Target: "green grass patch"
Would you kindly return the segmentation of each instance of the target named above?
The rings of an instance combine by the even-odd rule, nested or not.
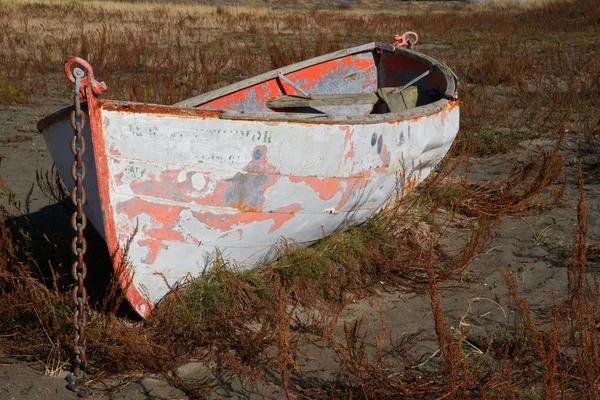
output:
[[[362,282],[359,276],[371,276],[378,261],[382,259],[380,251],[386,241],[386,232],[390,218],[385,215],[380,215],[359,226],[352,227],[345,231],[332,234],[310,247],[303,247],[290,243],[275,262],[245,271],[239,271],[228,265],[219,257],[214,261],[211,269],[198,278],[188,283],[170,299],[173,309],[186,324],[191,324],[212,319],[231,309],[237,309],[245,304],[255,304],[258,308],[261,302],[272,302],[275,297],[274,283],[276,275],[288,294],[292,290],[300,297],[309,302],[317,297],[330,298]]]
[[[0,104],[8,104],[23,103],[27,100],[27,96],[20,90],[16,88],[9,83],[4,81],[0,75]]]
[[[177,303],[184,319],[190,322],[194,322],[210,314],[214,313],[221,307],[226,307],[230,304],[230,300],[224,289],[224,285],[216,279],[214,275],[199,279],[197,279],[190,283],[184,291],[180,295],[180,302]]]
[[[524,141],[533,139],[535,136],[524,131],[514,130],[499,128],[490,128],[484,127],[477,130],[469,131],[465,132],[463,139],[463,146],[469,147],[477,143],[475,154],[482,157],[487,157],[498,154],[504,154],[513,150],[520,148],[520,143]]]

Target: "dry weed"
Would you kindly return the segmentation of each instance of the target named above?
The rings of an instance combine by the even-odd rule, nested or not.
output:
[[[598,256],[597,246],[588,246],[582,172],[579,177],[578,226],[569,278],[570,297],[566,304],[556,301],[549,320],[538,320],[506,271],[505,276],[516,317],[511,328],[503,336],[477,338],[449,328],[439,300],[439,283],[457,276],[482,249],[501,217],[533,213],[556,204],[563,189],[547,190],[561,177],[562,159],[558,149],[566,129],[597,146],[600,66],[596,41],[600,12],[594,0],[570,1],[545,1],[533,7],[474,6],[461,13],[414,14],[399,21],[396,15],[316,12],[294,15],[221,8],[135,6],[52,2],[0,3],[0,103],[23,102],[38,96],[67,96],[67,85],[53,86],[66,56],[79,54],[90,61],[115,98],[168,104],[273,68],[339,48],[342,44],[359,44],[370,40],[390,41],[390,34],[410,28],[426,34],[427,53],[446,61],[466,83],[461,87],[462,138],[440,172],[427,181],[421,191],[364,225],[333,235],[307,250],[288,246],[276,263],[243,273],[217,259],[211,271],[178,287],[149,321],[133,321],[115,316],[123,299],[116,285],[108,288],[106,300],[93,306],[88,331],[88,355],[100,369],[114,373],[141,371],[163,372],[177,385],[193,393],[205,393],[206,382],[193,387],[174,374],[176,365],[194,354],[201,355],[219,376],[238,374],[266,383],[276,373],[287,395],[317,398],[478,397],[515,398],[534,388],[545,397],[596,397],[598,373],[598,288],[586,275],[586,263]],[[40,260],[57,259],[57,254],[32,257],[32,240],[14,224],[14,217],[4,210],[0,227],[0,306],[5,317],[0,322],[0,346],[11,355],[34,354],[53,371],[70,357],[68,330],[69,309],[67,290],[50,263],[50,276],[39,271]],[[364,330],[361,320],[343,325],[343,339],[335,337],[340,313],[351,300],[369,294],[385,280],[387,290],[429,290],[442,363],[418,367],[407,351],[416,335],[395,338],[386,329],[383,313],[379,332]],[[517,162],[494,182],[469,183],[469,157],[508,151],[520,142],[543,136],[558,140],[556,146]],[[296,352],[309,333],[335,353],[340,363],[335,379],[316,389],[297,382],[302,373]],[[64,199],[64,190],[51,171],[37,176],[41,190],[57,201]],[[459,224],[466,232],[460,248],[449,249],[443,239],[446,232],[457,232]],[[12,200],[14,209],[27,215],[27,204]],[[479,350],[477,360],[467,357],[469,345]],[[244,40],[224,40],[225,33],[240,37]],[[43,12],[44,22],[32,17],[33,12]],[[1,181],[2,189],[10,198],[11,190]],[[62,20],[78,21],[65,29]],[[464,167],[462,178],[455,172]]]

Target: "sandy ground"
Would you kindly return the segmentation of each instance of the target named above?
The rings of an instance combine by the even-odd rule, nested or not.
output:
[[[451,326],[457,327],[461,320],[474,336],[495,331],[508,323],[510,310],[507,306],[507,288],[499,269],[507,266],[515,275],[519,290],[529,301],[533,311],[542,310],[552,303],[552,293],[558,299],[565,295],[567,288],[567,272],[576,222],[576,206],[577,196],[575,143],[566,141],[562,149],[569,178],[562,205],[542,214],[504,219],[485,248],[462,275],[462,281],[447,283],[442,291],[442,303]],[[35,126],[39,117],[68,104],[64,99],[45,99],[32,106],[0,106],[0,174],[23,201],[33,185],[29,215],[57,218],[67,218],[63,211],[44,196],[35,184],[35,171],[50,169],[52,162],[42,137],[37,132]],[[387,329],[396,337],[423,329],[430,338],[418,341],[412,349],[412,354],[421,355],[425,363],[437,346],[434,340],[429,295],[381,291],[379,295],[371,296],[351,305],[343,312],[340,323],[352,321],[364,316],[363,326],[378,329],[380,322],[379,305],[383,311]],[[65,390],[64,371],[57,377],[44,376],[44,367],[42,362],[25,362],[18,358],[9,358],[0,353],[0,399],[54,399],[75,398],[74,394]],[[121,399],[187,399],[183,392],[168,385],[166,380],[158,376],[137,376],[123,379],[125,383],[118,392],[103,392],[102,383],[94,382],[99,397]],[[303,346],[299,357],[303,364],[304,378],[316,385],[328,379],[335,362],[332,354],[312,346]],[[208,398],[263,398],[263,395],[279,398],[284,396],[271,386],[249,387],[238,381],[216,383]],[[588,208],[589,244],[600,244],[600,179],[587,181],[585,192]],[[518,152],[486,159],[473,159],[471,179],[476,180],[494,179]],[[183,366],[180,372],[183,377],[199,379],[212,375],[207,367],[199,361]],[[7,196],[0,194],[0,202],[7,207]],[[591,266],[594,273],[600,272],[600,264]],[[549,142],[541,142],[535,144],[550,146]]]

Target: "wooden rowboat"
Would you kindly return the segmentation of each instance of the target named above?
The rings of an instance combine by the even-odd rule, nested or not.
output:
[[[81,89],[87,100],[84,110],[88,120],[82,133],[89,146],[82,159],[88,168],[83,185],[88,195],[84,209],[89,220],[105,239],[117,269],[127,257],[127,269],[119,274],[128,300],[139,314],[146,317],[173,285],[208,268],[217,255],[242,269],[274,258],[283,239],[304,246],[345,227],[366,220],[397,196],[402,196],[425,178],[449,149],[457,133],[459,120],[456,77],[445,65],[425,55],[392,45],[372,43],[309,59],[169,106],[107,100],[96,97],[106,86],[95,81],[91,67],[82,59],[69,59],[66,66],[68,76],[76,65],[87,72]],[[38,123],[59,172],[69,190],[75,185],[70,177],[73,155],[69,146],[74,133],[69,121],[70,107],[50,115]],[[130,240],[128,254],[123,253]]]

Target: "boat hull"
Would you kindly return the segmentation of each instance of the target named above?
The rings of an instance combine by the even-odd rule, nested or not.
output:
[[[140,315],[146,318],[165,295],[185,279],[199,275],[219,258],[242,270],[273,259],[289,244],[308,245],[351,224],[361,223],[424,180],[449,149],[458,132],[459,114],[455,76],[446,66],[423,54],[389,45],[371,43],[297,63],[188,99],[171,107],[97,99],[106,86],[95,80],[92,68],[84,59],[70,58],[64,67],[68,78],[74,83],[73,67],[85,70],[79,93],[86,98],[87,124],[82,134],[88,146],[82,157],[88,169],[83,184],[87,192],[86,217],[104,238],[126,298]],[[69,121],[70,108],[48,116],[38,123],[60,174],[70,191],[74,187],[70,172],[74,158],[69,145],[74,133]]]
[[[265,121],[222,118],[218,113],[139,105],[132,109],[128,103],[107,102],[98,104],[98,126],[84,130],[84,137],[93,143],[93,150],[83,154],[89,173],[84,182],[89,196],[85,210],[91,222],[106,240],[117,268],[127,259],[127,269],[120,275],[129,300],[139,314],[146,317],[165,294],[186,276],[198,276],[219,256],[239,268],[246,268],[276,258],[283,242],[307,245],[329,234],[365,220],[382,208],[389,200],[406,193],[426,177],[449,149],[458,131],[458,101],[446,102],[437,112],[415,118],[374,123],[329,124],[288,121]],[[59,172],[69,187],[69,169],[73,159],[69,146],[71,127],[65,118],[50,125],[44,135]]]

